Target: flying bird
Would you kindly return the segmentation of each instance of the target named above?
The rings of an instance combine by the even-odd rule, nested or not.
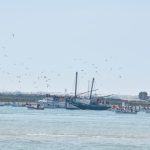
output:
[[[119,78],[122,78],[121,74],[120,76],[119,74]]]
[[[12,35],[13,39],[15,35],[13,32]]]

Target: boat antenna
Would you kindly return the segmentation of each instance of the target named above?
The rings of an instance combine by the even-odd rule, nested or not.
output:
[[[92,84],[90,94],[90,98],[91,100],[92,96],[93,87],[95,79],[93,77]]]
[[[75,99],[77,96],[77,84],[78,76],[78,72],[76,72],[76,76],[75,85]]]

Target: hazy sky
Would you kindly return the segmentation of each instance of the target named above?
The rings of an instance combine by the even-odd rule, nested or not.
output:
[[[96,82],[95,87],[99,89],[99,93],[103,93],[110,94],[114,93],[119,94],[138,94],[138,92],[144,90],[150,93],[150,72],[149,68],[150,64],[150,1],[148,0],[120,0],[78,0],[74,1],[68,0],[26,0],[22,1],[18,0],[0,0],[0,91],[14,91],[35,92],[37,91],[64,92],[66,88],[68,92],[72,92],[74,90],[75,72],[79,71],[79,92],[87,91],[88,85],[88,81],[95,77]]]

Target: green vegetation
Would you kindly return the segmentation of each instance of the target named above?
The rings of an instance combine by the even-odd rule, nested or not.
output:
[[[45,96],[46,95],[38,94],[20,94],[6,93],[0,93],[0,102],[36,102],[36,101],[44,98]]]
[[[146,92],[140,92],[139,95],[139,99],[142,100],[146,100],[150,97],[148,97],[148,93]]]

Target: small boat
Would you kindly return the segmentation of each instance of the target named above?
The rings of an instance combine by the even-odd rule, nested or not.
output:
[[[0,106],[5,106],[5,104],[0,104]]]
[[[148,109],[144,111],[147,113],[150,113],[150,109]]]
[[[116,113],[125,114],[137,114],[137,111],[125,110],[115,110]]]
[[[27,108],[30,109],[43,110],[44,110],[44,107],[39,104],[35,105],[28,105]]]

